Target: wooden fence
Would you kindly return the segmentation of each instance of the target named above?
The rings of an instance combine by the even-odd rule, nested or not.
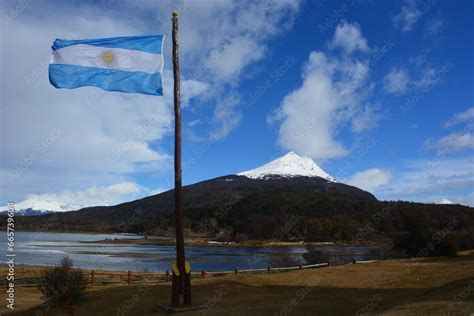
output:
[[[133,272],[131,271],[126,272],[100,271],[91,270],[88,275],[88,279],[87,283],[91,286],[101,285],[115,283],[127,284],[146,283],[159,283],[171,281],[171,274],[168,269],[166,272],[148,273]],[[351,258],[351,263],[364,263],[374,261],[358,261],[354,258],[369,256],[369,254],[330,254],[327,258],[327,262],[308,265],[302,265],[290,267],[282,267],[276,268],[269,265],[265,268],[261,269],[240,269],[236,267],[231,271],[206,271],[203,269],[199,272],[191,272],[192,279],[223,276],[233,274],[254,274],[265,273],[267,274],[281,272],[307,269],[311,269],[327,267],[333,265],[334,261],[332,258],[345,257]],[[43,277],[39,277],[21,278],[15,278],[15,287],[38,287]],[[7,286],[8,289],[8,281]]]
[[[154,283],[167,282],[171,281],[171,274],[168,269],[165,273],[137,273],[130,271],[123,273],[113,272],[115,273],[99,272],[92,270],[90,274],[90,285],[93,286],[98,284],[117,283],[129,284],[138,283]],[[199,272],[190,272],[193,279],[222,276],[231,274],[252,273],[267,273],[296,270],[319,268],[328,266],[328,263],[320,263],[322,264],[302,265],[294,267],[274,268],[267,266],[267,268],[261,269],[240,269],[236,267],[233,271],[216,271],[210,272],[203,269]],[[101,276],[106,276],[110,278],[105,280],[103,279],[97,278]]]

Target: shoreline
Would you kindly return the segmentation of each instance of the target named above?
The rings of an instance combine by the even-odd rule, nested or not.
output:
[[[306,242],[302,241],[296,242],[288,241],[266,240],[250,240],[242,242],[220,242],[216,241],[211,238],[185,238],[185,245],[190,246],[228,247],[246,247],[250,248],[277,247],[353,247],[387,247],[391,245],[389,241],[368,241],[356,243],[356,244],[348,242]],[[95,241],[81,241],[81,243],[119,244],[153,245],[162,246],[167,245],[171,246],[176,244],[175,238],[163,237],[145,237],[139,238],[107,239]]]
[[[256,239],[239,242],[232,241],[228,242],[219,242],[210,237],[187,237],[185,240],[185,245],[191,246],[195,245],[204,246],[246,247],[292,247],[299,246],[322,247],[365,247],[376,246],[383,247],[392,245],[391,240],[366,240],[354,242],[349,241],[322,241],[316,242],[294,241],[284,241],[264,239]],[[175,245],[175,238],[171,235],[152,235],[121,232],[105,232],[83,231],[46,231],[20,230],[14,233],[48,233],[88,235],[119,235],[125,238],[104,239],[93,241],[78,241],[82,243],[122,244],[133,244],[160,245]]]
[[[56,267],[58,264],[50,265],[32,264],[19,263],[15,265],[15,270],[21,274],[23,273],[28,274],[32,273],[36,275],[39,271],[38,270],[44,271],[44,270]],[[469,250],[459,251],[456,256],[452,257],[423,257],[422,261],[426,260],[430,261],[442,258],[442,259],[447,260],[462,260],[462,258],[468,258],[474,256],[474,248]],[[107,273],[116,273],[122,275],[128,273],[128,270],[117,270],[98,268],[86,268],[72,267],[85,272],[89,272],[94,271],[100,273],[102,272]],[[376,262],[393,261],[405,261],[409,262],[413,261],[409,258],[399,257],[401,258],[390,258],[379,260]],[[130,270],[131,272],[139,274],[161,274],[166,273],[166,270],[160,271],[136,271]],[[8,265],[4,263],[0,263],[0,273],[4,273],[8,270]],[[220,271],[210,271],[213,272],[222,272]]]

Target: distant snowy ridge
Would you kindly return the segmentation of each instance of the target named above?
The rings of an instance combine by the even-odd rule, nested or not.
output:
[[[292,151],[285,155],[266,164],[260,167],[239,173],[237,175],[255,179],[263,179],[276,175],[284,177],[294,177],[298,176],[315,177],[320,177],[332,182],[337,182],[336,179],[329,175],[323,170],[310,158],[300,156]]]
[[[62,212],[80,209],[83,205],[70,205],[65,203],[61,203],[55,200],[48,200],[47,198],[41,197],[37,195],[29,195],[24,201],[14,204],[15,212],[18,212],[19,215],[21,211],[26,211],[23,213],[31,213],[31,215],[40,215],[40,213],[58,212]],[[0,212],[7,211],[8,207],[9,206],[0,207]]]

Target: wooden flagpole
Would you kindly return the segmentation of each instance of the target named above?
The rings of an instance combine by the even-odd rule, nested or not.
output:
[[[173,269],[172,288],[172,305],[177,307],[180,303],[180,296],[184,296],[184,304],[191,305],[191,284],[190,271],[186,271],[185,260],[185,256],[183,224],[182,197],[182,179],[181,156],[181,120],[180,97],[180,77],[179,58],[178,51],[179,47],[178,38],[178,19],[179,13],[175,10],[172,15],[172,35],[173,51],[172,49],[173,61],[174,91],[175,132],[174,164],[175,174],[175,217],[176,245],[177,259],[176,264],[178,272]]]

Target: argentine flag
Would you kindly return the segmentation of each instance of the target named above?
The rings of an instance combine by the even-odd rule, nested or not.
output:
[[[162,74],[164,62],[162,50],[164,35],[144,36],[122,37],[82,40],[70,40],[56,39],[52,47],[53,51],[49,67],[49,80],[54,87],[71,89],[86,86],[94,86],[104,90],[131,93],[139,93],[153,95],[163,95]]]

